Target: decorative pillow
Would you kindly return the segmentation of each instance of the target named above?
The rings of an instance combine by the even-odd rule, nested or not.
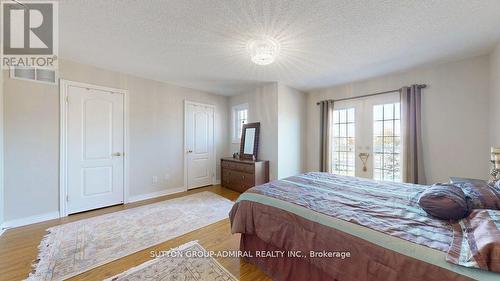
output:
[[[462,189],[452,184],[436,184],[423,191],[419,198],[419,205],[429,214],[435,217],[446,220],[457,220],[466,217],[469,213],[470,209],[464,193]]]
[[[488,185],[486,182],[482,183],[476,182],[473,183],[469,182],[462,182],[458,183],[455,183],[455,185],[459,186],[463,191],[472,209],[485,209],[500,210],[500,190],[493,186]]]

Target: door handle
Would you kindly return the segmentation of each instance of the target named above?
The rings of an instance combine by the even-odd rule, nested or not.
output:
[[[193,151],[192,150],[188,150],[187,153],[192,153]]]
[[[116,156],[117,157],[121,156],[121,153],[119,152],[115,152],[117,153],[113,153],[112,156]]]
[[[368,153],[359,153],[359,157],[362,162],[363,166],[363,172],[367,172],[367,166],[366,166],[368,158],[369,158],[370,154]]]

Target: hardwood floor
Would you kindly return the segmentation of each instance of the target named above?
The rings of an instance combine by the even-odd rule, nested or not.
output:
[[[76,214],[68,217],[8,230],[0,237],[0,280],[22,280],[26,278],[31,269],[31,264],[38,254],[38,246],[42,238],[46,233],[45,229],[54,226],[82,219],[122,210],[204,191],[210,191],[234,201],[240,194],[220,186],[211,186],[177,194],[160,197],[153,199]],[[231,235],[229,219],[218,222],[149,248],[101,266],[76,276],[69,280],[100,280],[115,275],[150,259],[150,251],[167,250],[196,239],[205,249],[217,251],[222,250],[237,250],[239,246],[239,235]],[[217,258],[219,262],[235,276],[241,280],[272,280],[254,266],[237,258]]]

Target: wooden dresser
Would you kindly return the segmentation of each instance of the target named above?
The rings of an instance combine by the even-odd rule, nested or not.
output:
[[[254,186],[269,182],[269,161],[264,161],[260,160],[256,161],[235,159],[233,158],[221,158],[221,185],[238,192],[243,192]]]

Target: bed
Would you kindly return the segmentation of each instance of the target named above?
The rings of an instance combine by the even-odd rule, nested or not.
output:
[[[459,252],[465,240],[458,241],[456,231],[449,222],[433,218],[418,206],[418,196],[427,186],[376,181],[352,177],[340,176],[324,173],[306,173],[251,188],[240,196],[230,213],[232,233],[241,233],[240,249],[248,253],[245,258],[276,280],[437,280],[500,280],[500,273],[474,268],[478,266],[465,259],[466,251]],[[455,244],[456,261],[451,263],[450,245]]]

